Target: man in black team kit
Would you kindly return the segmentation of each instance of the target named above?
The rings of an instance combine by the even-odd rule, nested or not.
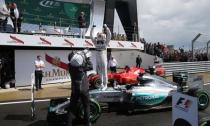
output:
[[[68,58],[69,62],[69,71],[71,79],[71,96],[69,109],[68,126],[73,126],[74,124],[72,123],[74,118],[75,118],[77,108],[77,104],[80,98],[84,108],[84,116],[85,126],[91,126],[90,119],[89,121],[90,112],[90,108],[89,99],[90,101],[89,94],[89,85],[86,72],[93,69],[93,66],[91,62],[90,61],[91,52],[88,50],[83,50],[85,51],[81,51],[74,53],[75,52],[70,53]]]
[[[139,54],[136,58],[136,67],[140,68],[141,66],[142,60]]]

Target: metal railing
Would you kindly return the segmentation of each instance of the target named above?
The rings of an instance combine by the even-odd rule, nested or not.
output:
[[[162,63],[162,66],[165,68],[166,72],[166,76],[171,76],[172,74],[172,72],[177,71],[184,71],[190,73],[197,73],[206,72],[210,71],[210,61],[202,61],[198,62],[184,62],[168,63]]]

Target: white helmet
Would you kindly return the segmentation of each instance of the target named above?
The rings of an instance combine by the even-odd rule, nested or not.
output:
[[[70,61],[70,64],[73,66],[77,67],[82,66],[85,59],[86,58],[90,58],[91,56],[91,51],[87,50],[89,49],[84,49],[86,50],[76,52],[72,57]]]
[[[91,50],[90,52],[88,49],[86,49],[83,51],[86,57],[89,58],[92,56]]]

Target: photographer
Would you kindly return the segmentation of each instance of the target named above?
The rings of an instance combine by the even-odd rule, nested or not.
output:
[[[85,49],[84,51],[80,51],[75,53],[74,52],[70,53],[68,57],[69,63],[69,71],[71,79],[71,96],[69,110],[69,114],[68,126],[72,126],[73,125],[72,122],[75,117],[77,112],[76,113],[77,108],[77,104],[80,98],[84,108],[84,114],[85,126],[91,126],[90,119],[89,121],[90,111],[90,106],[89,99],[90,101],[89,94],[89,85],[86,72],[93,69],[93,66],[90,60],[91,53],[89,50]]]

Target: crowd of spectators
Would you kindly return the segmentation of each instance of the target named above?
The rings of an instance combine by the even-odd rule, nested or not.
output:
[[[127,36],[125,34],[121,34],[113,33],[112,38],[112,40],[125,41],[127,41]]]
[[[208,58],[207,53],[201,52],[195,50],[194,60],[192,57],[192,51],[190,50],[186,50],[182,48],[177,49],[171,48],[170,48],[166,45],[159,42],[157,43],[144,43],[145,45],[145,52],[148,54],[156,56],[154,55],[156,55],[161,58],[162,58],[164,62],[181,62],[198,61],[208,61]]]

